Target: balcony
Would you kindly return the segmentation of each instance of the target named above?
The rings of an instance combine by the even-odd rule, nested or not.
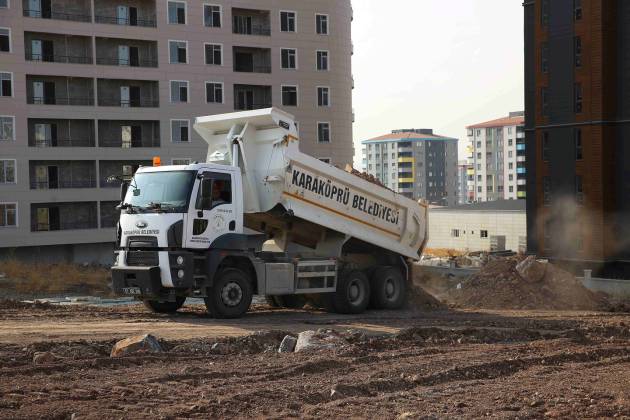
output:
[[[33,32],[24,32],[24,43],[25,57],[26,61],[47,62],[78,64],[92,64],[92,42],[90,37]]]
[[[74,230],[93,229],[98,229],[97,212],[97,202],[56,202],[54,203],[35,203],[31,204],[31,232]]]
[[[106,147],[127,148],[160,147],[160,121],[139,121],[103,120],[99,120],[98,125],[99,147]]]
[[[95,147],[94,123],[93,120],[67,119],[39,119],[29,118],[27,122],[28,130],[28,143],[30,147]]]
[[[234,84],[234,110],[252,110],[272,107],[272,90],[271,86],[253,85],[242,85]]]
[[[121,184],[118,182],[108,182],[108,177],[112,176],[133,175],[140,166],[152,166],[152,161],[133,160],[127,161],[116,160],[112,161],[106,160],[101,160],[99,163],[99,186],[102,188],[118,188]]]
[[[159,89],[157,81],[135,80],[109,79],[97,79],[98,106],[129,107],[146,108],[159,107]]]
[[[27,103],[41,105],[60,105],[83,106],[94,106],[93,79],[80,77],[49,76],[37,75],[26,75]]]
[[[147,27],[156,27],[156,14],[155,1],[149,0],[134,0],[126,1],[124,6],[110,0],[94,0],[95,23],[106,24],[130,26]]]
[[[40,161],[34,160],[29,162],[29,166],[30,188],[40,190],[82,188],[96,188],[96,172],[95,161]]]
[[[92,22],[91,3],[89,0],[56,0],[54,3],[49,0],[23,0],[23,16],[35,18],[82,22]]]
[[[250,35],[271,36],[270,12],[266,10],[245,9],[237,8],[232,8],[233,24],[233,33],[236,34]]]
[[[110,38],[96,37],[96,64],[105,65],[154,68],[158,67],[157,52],[157,42],[153,41],[135,40],[130,39]]]
[[[259,48],[235,46],[233,49],[234,72],[266,73],[272,73],[271,58],[271,50],[267,48]]]

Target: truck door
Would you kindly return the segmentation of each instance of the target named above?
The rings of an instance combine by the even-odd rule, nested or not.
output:
[[[234,184],[231,174],[216,172],[204,172],[201,179],[197,179],[189,209],[186,230],[186,248],[208,248],[217,238],[225,234],[237,232],[237,214],[234,196]]]

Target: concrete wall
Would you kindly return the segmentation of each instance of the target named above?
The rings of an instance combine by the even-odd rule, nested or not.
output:
[[[519,251],[519,237],[526,237],[526,216],[524,211],[506,211],[502,212],[482,211],[462,211],[442,209],[429,209],[429,248],[444,248],[465,251],[490,251],[491,236],[506,236],[506,249],[515,251]],[[488,230],[488,238],[481,238],[481,230]],[[451,232],[455,229],[459,230],[459,237],[454,237]]]

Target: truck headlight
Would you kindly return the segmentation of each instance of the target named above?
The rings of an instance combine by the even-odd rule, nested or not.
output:
[[[177,275],[179,279],[183,279],[185,274],[183,269],[182,271],[181,268],[179,271],[178,269]]]
[[[182,265],[184,262],[184,257],[182,256],[178,256],[176,260],[177,265]]]

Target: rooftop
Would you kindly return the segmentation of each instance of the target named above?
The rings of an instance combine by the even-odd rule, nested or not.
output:
[[[477,211],[490,212],[513,211],[526,212],[526,200],[498,200],[496,201],[491,201],[468,204],[452,206],[450,207],[441,207],[431,208],[431,211]]]
[[[363,144],[372,142],[391,141],[402,141],[400,140],[409,141],[436,140],[452,140],[457,141],[457,139],[435,134],[434,134],[432,129],[400,129],[398,130],[394,130],[389,134],[362,141]]]
[[[514,112],[509,115],[510,116],[488,121],[466,127],[469,129],[482,128],[488,128],[508,126],[513,126],[520,125],[524,124],[524,117],[521,112]]]

